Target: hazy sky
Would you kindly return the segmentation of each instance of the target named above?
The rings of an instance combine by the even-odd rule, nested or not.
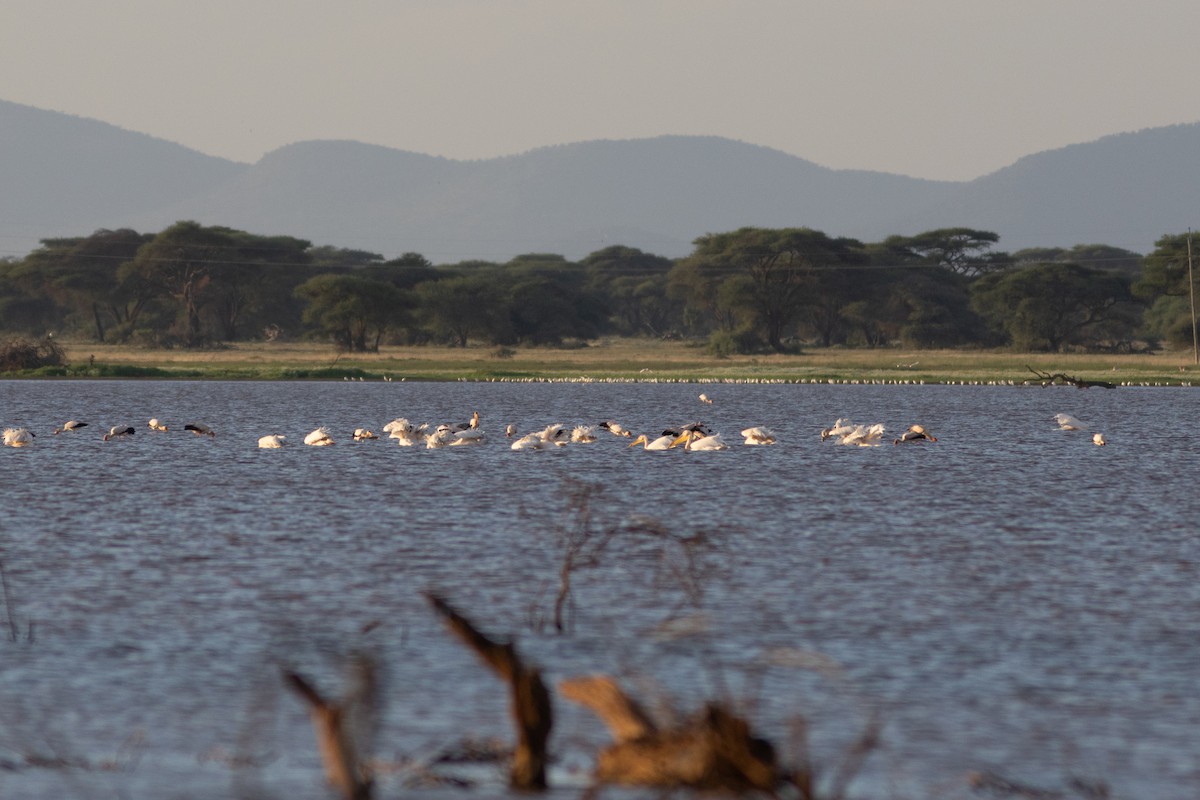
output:
[[[318,2],[299,0],[106,0],[102,2],[13,0],[0,9],[0,99],[98,119],[227,158],[251,162],[281,145],[308,139],[350,139],[459,159],[487,158],[565,142],[678,134],[716,135],[775,148],[830,167],[871,169],[937,179],[969,179],[1005,166],[1024,155],[1125,131],[1200,120],[1194,85],[1200,55],[1200,4],[1193,0],[735,0],[417,0]]]

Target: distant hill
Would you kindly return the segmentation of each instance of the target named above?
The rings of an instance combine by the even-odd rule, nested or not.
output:
[[[251,165],[210,157],[171,143],[95,121],[0,101],[0,255],[22,255],[47,236],[87,234],[103,226],[155,231],[184,218],[266,234],[289,234],[325,244],[369,250],[391,257],[415,250],[439,264],[471,259],[503,260],[523,252],[548,252],[578,258],[609,245],[624,244],[669,257],[687,254],[696,236],[744,226],[805,226],[869,241],[941,227],[964,225],[999,232],[1002,250],[1099,242],[1146,253],[1159,236],[1200,224],[1200,124],[1145,130],[1031,155],[1002,170],[968,182],[941,182],[868,171],[832,170],[776,150],[715,137],[667,136],[643,140],[595,141],[548,147],[492,160],[458,161],[347,141],[308,141],[281,147]]]

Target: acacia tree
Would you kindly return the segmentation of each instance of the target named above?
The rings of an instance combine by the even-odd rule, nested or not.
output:
[[[766,342],[777,351],[785,350],[784,336],[807,311],[809,323],[827,344],[832,338],[837,310],[848,301],[844,298],[832,299],[853,283],[845,269],[866,263],[861,243],[854,239],[828,237],[825,233],[806,228],[764,229],[746,227],[730,233],[710,234],[696,240],[694,253],[680,262],[672,272],[673,280],[680,282],[689,277],[696,292],[713,299],[717,297],[716,287],[731,276],[740,275],[749,279],[745,302],[753,314],[754,324]]]
[[[1176,344],[1191,344],[1193,333],[1192,311],[1190,301],[1191,287],[1189,273],[1189,234],[1164,235],[1157,241],[1155,250],[1143,259],[1140,276],[1133,283],[1132,290],[1135,295],[1151,305],[1146,315],[1146,327],[1152,335],[1164,337]],[[1192,242],[1193,260],[1200,255],[1200,247]]]
[[[1104,339],[1124,339],[1130,336],[1139,316],[1129,288],[1129,278],[1119,273],[1090,269],[1078,265],[1057,263],[1040,265],[984,276],[971,286],[971,305],[995,328],[1006,333],[1014,347],[1023,350],[1059,351],[1068,344],[1095,344]]]
[[[999,240],[999,235],[992,232],[962,227],[930,230],[910,237],[894,236],[885,240],[884,245],[899,250],[906,250],[919,260],[931,265],[940,266],[965,277],[975,277],[1002,269],[1010,265],[1013,260],[1007,253],[989,251]]]
[[[324,274],[313,277],[296,288],[295,294],[307,302],[303,315],[304,321],[314,324],[323,332],[328,335],[339,349],[354,352],[376,352],[387,331],[402,324],[406,318],[409,301],[405,294],[389,283],[341,274]]]

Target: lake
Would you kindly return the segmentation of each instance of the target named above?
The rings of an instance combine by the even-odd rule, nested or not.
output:
[[[850,790],[854,798],[975,798],[1018,785],[1075,797],[1183,799],[1200,789],[1200,542],[1196,488],[1200,457],[1194,434],[1200,391],[1182,388],[542,383],[2,381],[0,422],[34,430],[34,445],[0,452],[6,508],[0,526],[5,599],[0,646],[0,796],[34,798],[328,797],[305,707],[282,685],[281,669],[295,669],[335,695],[353,654],[369,654],[384,674],[383,705],[374,738],[380,797],[506,796],[501,768],[430,764],[436,756],[465,742],[512,741],[504,688],[443,626],[421,594],[435,589],[496,638],[511,637],[551,683],[575,675],[610,672],[651,707],[689,713],[710,698],[728,702],[794,762],[801,719],[822,785],[873,718],[881,738]],[[779,444],[709,453],[631,449],[616,436],[541,452],[513,452],[502,434],[507,422],[523,431],[611,419],[641,432],[702,419],[734,443],[750,424],[773,428]],[[588,711],[557,699],[550,796],[576,797],[607,731]],[[429,449],[351,440],[351,432],[402,416],[418,422],[465,422],[477,410],[491,441],[480,447]],[[550,625],[565,537],[619,531],[591,565],[576,568],[567,632]],[[840,418],[887,425],[886,447],[860,448],[819,441],[818,431]],[[917,422],[940,441],[893,447],[890,439]],[[1058,430],[1058,412],[1073,414],[1108,439],[1098,448],[1088,432]],[[476,780],[474,790],[416,782],[430,771]],[[305,448],[303,435],[323,424],[339,444]],[[266,433],[286,434],[291,447],[260,451],[255,441]],[[104,442],[101,433],[117,424],[137,427],[129,440]],[[182,431],[189,421],[213,426],[212,439]],[[51,435],[68,418],[88,421],[81,431]],[[151,416],[171,426],[165,434],[147,430]]]

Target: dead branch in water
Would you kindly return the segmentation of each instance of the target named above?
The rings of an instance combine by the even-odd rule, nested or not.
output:
[[[768,741],[751,735],[749,724],[717,703],[708,703],[703,710],[682,725],[668,729],[658,729],[634,700],[625,695],[615,680],[606,675],[565,680],[559,684],[564,696],[589,708],[605,723],[614,736],[614,742],[598,754],[595,775],[599,783],[664,787],[686,787],[703,790],[757,791],[772,792],[786,779],[776,761],[775,749]]]
[[[550,695],[540,677],[540,670],[524,664],[511,643],[499,644],[486,637],[442,598],[431,591],[425,595],[431,605],[446,619],[451,631],[480,656],[487,665],[510,686],[510,710],[517,728],[518,740],[510,769],[510,785],[519,789],[545,789],[546,744],[553,724],[553,716]]]
[[[362,658],[358,663],[360,683],[359,692],[337,704],[326,699],[307,680],[297,673],[285,670],[285,678],[290,688],[303,698],[308,705],[326,777],[346,800],[370,800],[373,782],[369,770],[359,754],[349,723],[352,703],[365,701],[374,694],[375,678],[373,664]]]
[[[1116,388],[1116,384],[1103,381],[1091,381],[1071,376],[1061,372],[1050,373],[1036,370],[1026,364],[1027,369],[1041,379],[1043,387],[1062,383],[1075,386],[1081,389],[1093,387],[1099,387],[1111,389]]]

